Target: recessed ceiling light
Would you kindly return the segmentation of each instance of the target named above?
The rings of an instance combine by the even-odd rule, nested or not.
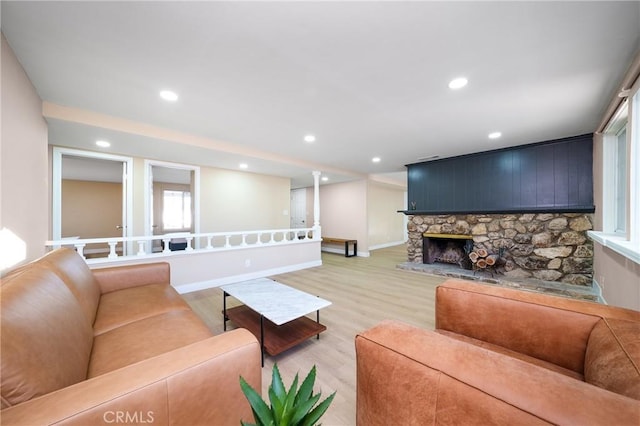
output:
[[[327,181],[330,179],[326,176],[323,176],[321,179],[321,180],[326,182]]]
[[[247,169],[248,168],[248,164],[244,163],[240,163],[239,166],[239,168],[243,169]]]
[[[308,143],[312,143],[315,142],[316,139],[314,135],[309,134],[304,137],[304,141]]]
[[[110,147],[111,145],[108,141],[102,140],[98,140],[97,142],[96,140],[96,145],[100,147],[105,148]]]
[[[449,83],[448,87],[451,89],[456,90],[462,88],[467,85],[468,81],[465,77],[459,77],[454,79]]]
[[[501,132],[493,132],[488,135],[489,140],[490,139],[497,139],[501,137],[502,136]]]
[[[378,163],[382,160],[381,159],[380,157],[373,157],[372,160],[372,162],[377,163]]]
[[[160,97],[165,100],[168,101],[173,102],[177,101],[178,97],[178,96],[175,92],[168,90],[162,90],[160,93]]]

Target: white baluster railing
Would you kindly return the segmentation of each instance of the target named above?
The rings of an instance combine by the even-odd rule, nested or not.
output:
[[[233,250],[261,246],[288,244],[294,244],[312,241],[319,241],[321,237],[319,229],[311,228],[294,228],[286,229],[227,232],[204,233],[192,234],[188,233],[116,238],[65,239],[46,242],[46,246],[53,248],[64,246],[73,247],[85,260],[87,255],[97,252],[107,252],[106,259],[128,259],[146,256],[161,256],[196,252]],[[175,238],[180,238],[182,242],[186,241],[186,248],[172,249],[171,241]],[[151,252],[155,241],[162,241],[163,249],[159,252]],[[134,247],[136,243],[138,248],[136,253],[122,254],[128,246]],[[269,235],[269,242],[262,241],[263,235]],[[88,249],[87,245],[91,245],[92,249]]]

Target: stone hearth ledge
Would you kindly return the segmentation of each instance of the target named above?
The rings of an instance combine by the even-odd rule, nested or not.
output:
[[[497,274],[493,276],[488,272],[478,271],[474,274],[474,271],[462,269],[455,265],[451,265],[439,263],[431,264],[424,264],[409,262],[404,262],[395,266],[399,269],[414,272],[424,273],[432,275],[463,279],[485,283],[491,285],[514,288],[527,291],[551,294],[559,296],[581,300],[585,300],[603,303],[603,299],[593,286],[575,285],[559,282],[544,281],[533,278],[510,278]]]

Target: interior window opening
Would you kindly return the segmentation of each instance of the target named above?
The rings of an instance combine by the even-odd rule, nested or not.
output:
[[[163,192],[163,209],[162,216],[164,229],[173,231],[180,230],[189,230],[191,227],[191,193],[187,191],[165,190]]]

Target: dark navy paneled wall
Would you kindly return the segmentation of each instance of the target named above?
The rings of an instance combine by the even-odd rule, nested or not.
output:
[[[524,212],[594,212],[592,166],[593,134],[579,136],[427,162],[408,165],[408,214],[489,213]]]

